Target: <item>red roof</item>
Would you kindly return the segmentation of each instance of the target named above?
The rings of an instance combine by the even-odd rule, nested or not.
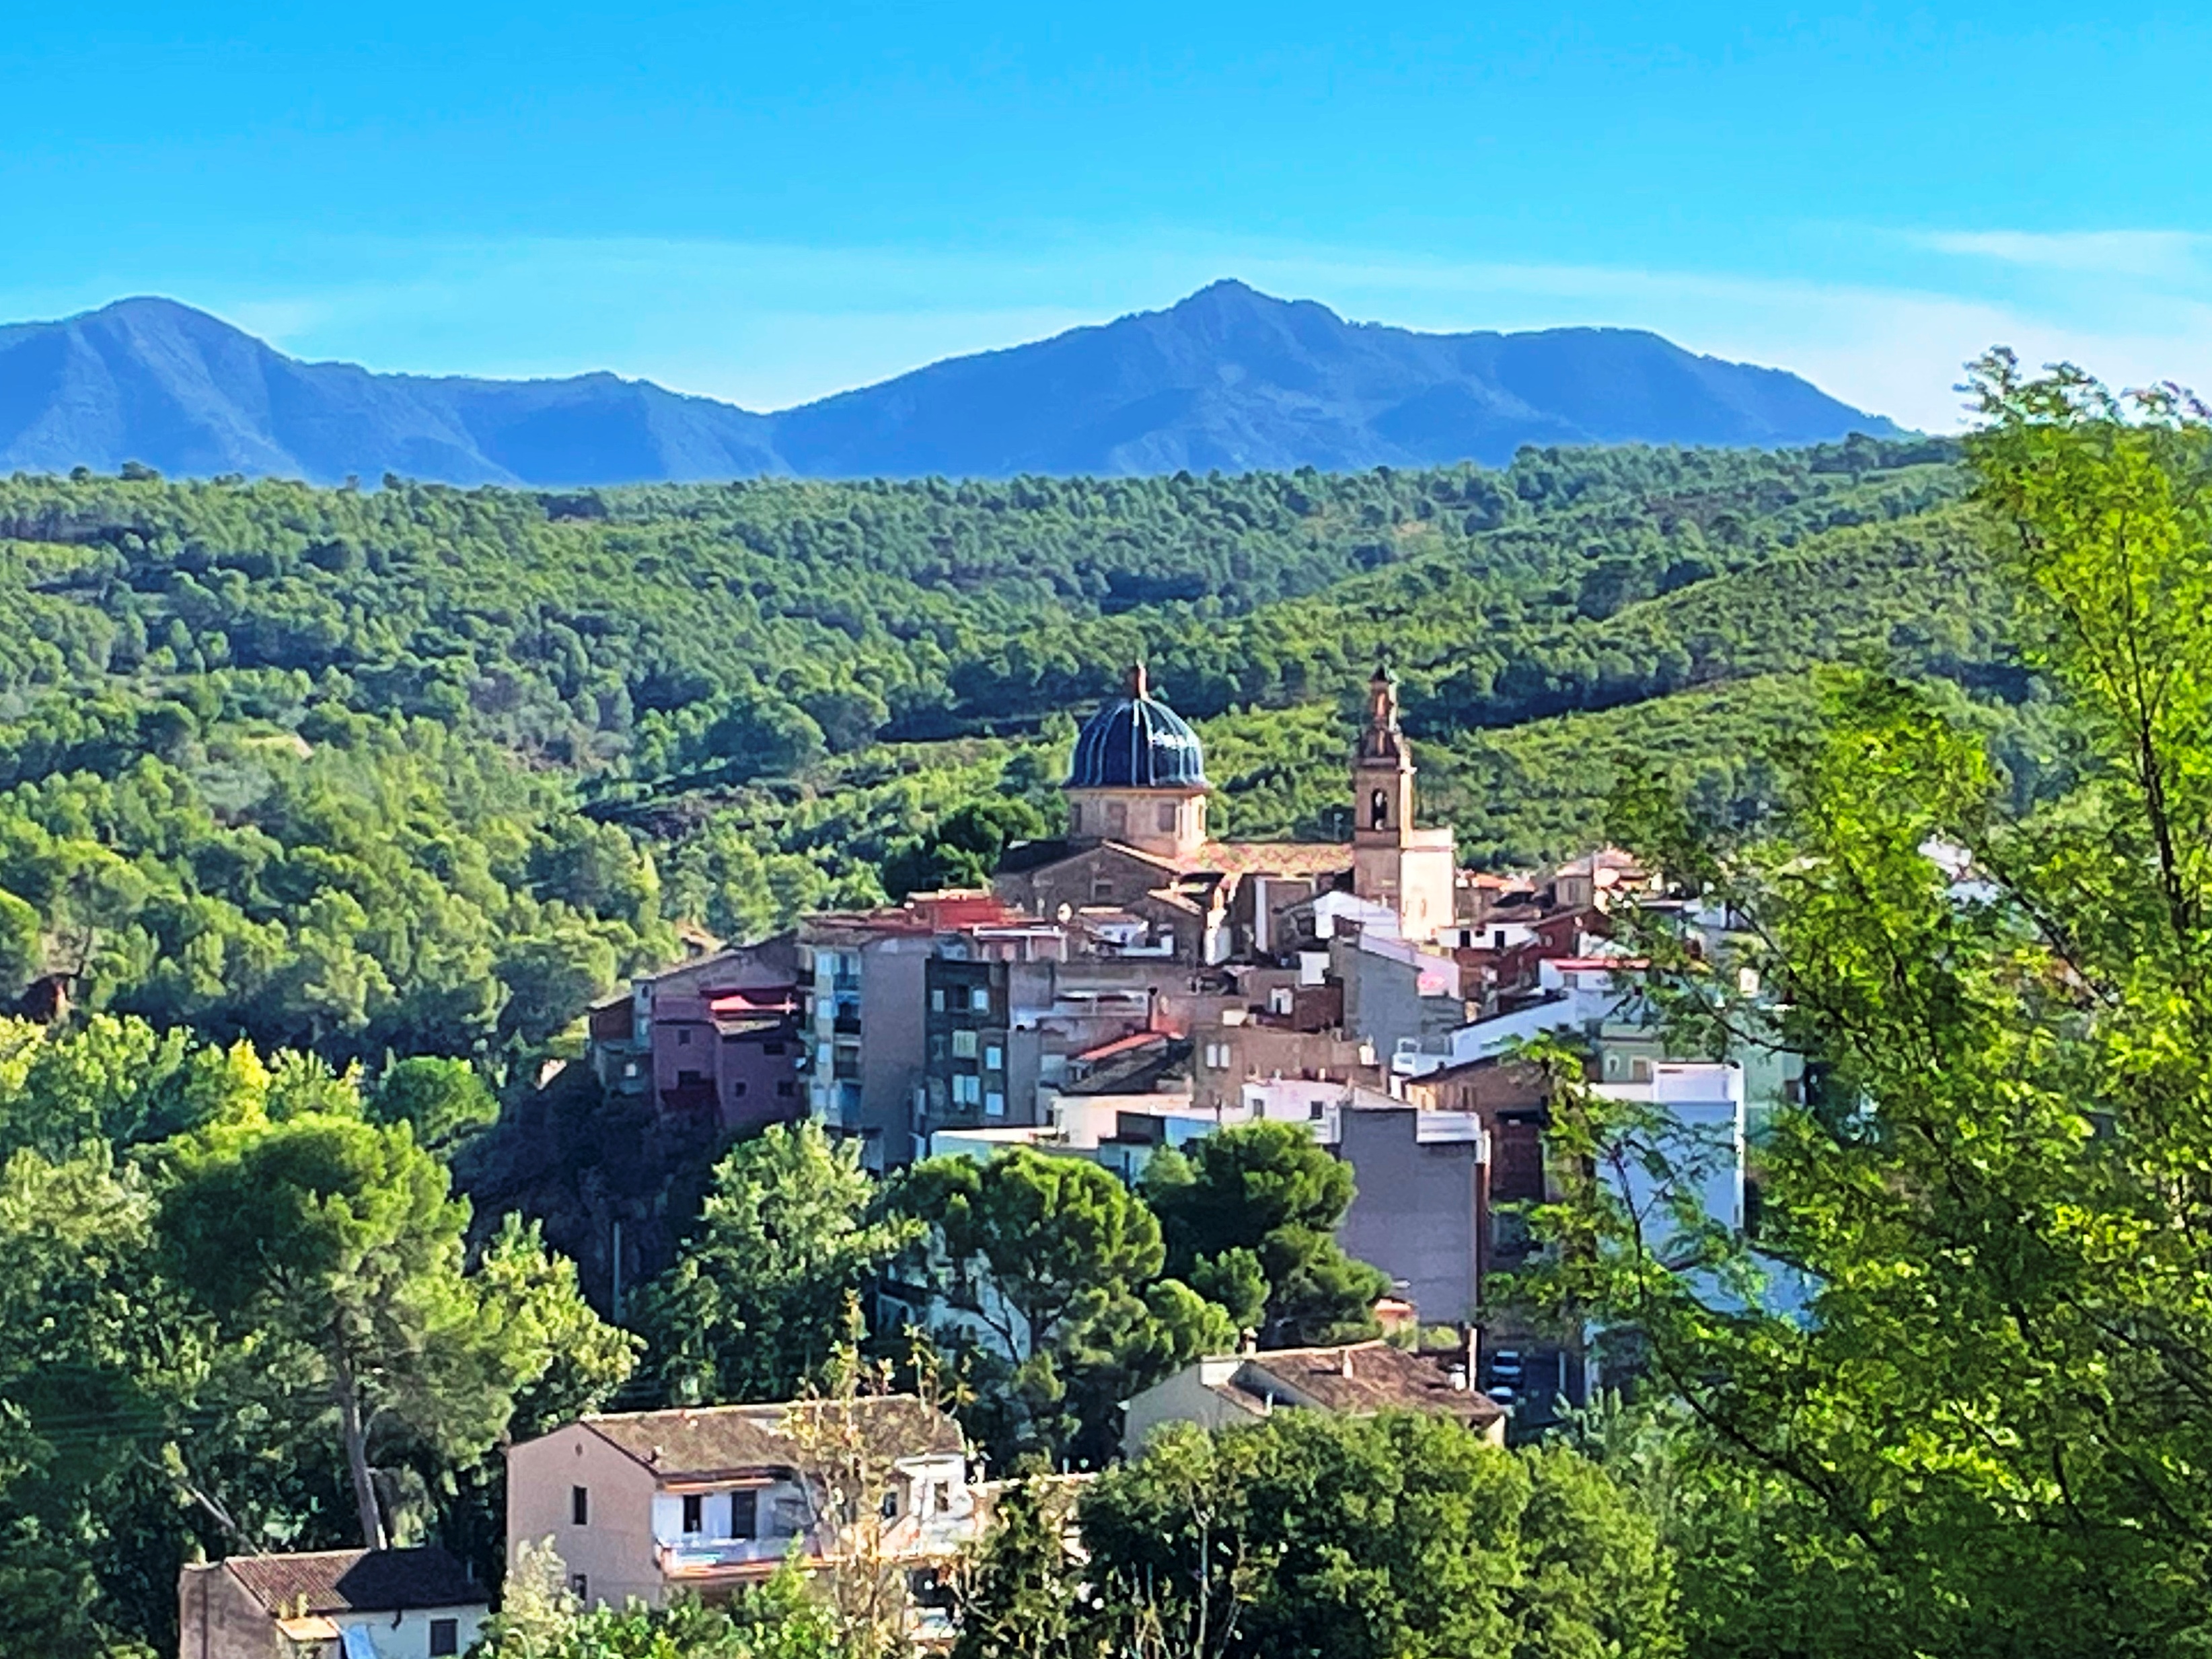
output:
[[[798,989],[795,985],[744,988],[712,994],[706,1005],[712,1016],[729,1016],[756,1012],[787,1012],[797,1009]]]
[[[1086,1063],[1094,1062],[1155,1044],[1164,1043],[1170,1040],[1165,1033],[1147,1030],[1135,1033],[1113,1040],[1073,1055],[1073,1060]]]

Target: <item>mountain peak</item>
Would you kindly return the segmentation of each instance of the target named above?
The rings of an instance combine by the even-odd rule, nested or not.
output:
[[[1697,356],[1647,332],[1595,328],[1520,334],[1425,334],[1378,324],[1352,325],[1318,302],[1273,297],[1234,277],[1221,277],[1163,310],[928,368],[776,415],[763,416],[607,373],[524,382],[375,374],[346,364],[295,362],[210,314],[164,296],[137,295],[59,322],[0,326],[0,466],[58,471],[139,460],[176,476],[273,472],[325,481],[387,472],[460,484],[580,485],[795,473],[817,477],[1125,473],[1506,462],[1521,446],[1620,442],[1767,447],[1894,430],[1789,374]]]

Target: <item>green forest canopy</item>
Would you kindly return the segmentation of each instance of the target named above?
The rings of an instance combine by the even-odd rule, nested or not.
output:
[[[623,970],[670,954],[678,919],[756,935],[813,906],[878,898],[885,855],[962,803],[996,793],[1024,798],[1050,821],[1071,725],[1141,656],[1176,706],[1200,721],[1228,835],[1340,835],[1346,724],[1366,674],[1383,659],[1401,677],[1431,812],[1454,822],[1472,859],[1503,865],[1569,854],[1593,838],[1620,759],[1639,757],[1724,816],[1767,798],[1766,739],[1805,720],[1804,665],[1872,655],[1936,684],[2033,770],[2036,695],[2008,654],[1953,449],[1938,441],[1851,441],[1800,451],[1527,451],[1509,468],[980,483],[744,483],[551,495],[386,483],[380,490],[76,475],[0,483],[0,994],[47,971],[75,972],[94,1005],[343,1059],[419,1052],[517,1055],[542,1043]]]

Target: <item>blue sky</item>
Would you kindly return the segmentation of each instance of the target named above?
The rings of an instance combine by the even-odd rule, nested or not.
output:
[[[1998,339],[2131,383],[2168,376],[2212,387],[2212,170],[2200,113],[2212,9],[2012,4],[1910,7],[1160,5],[1060,6],[434,5],[404,0],[361,9],[196,3],[16,9],[0,66],[0,319],[64,315],[130,293],[161,292],[219,313],[297,354],[395,368],[524,375],[606,368],[763,408],[788,404],[933,360],[1162,304],[1222,275],[1368,319],[1432,329],[1607,323],[1654,327],[1696,349],[1794,368],[1852,401],[1930,428],[1954,423],[1959,362]]]

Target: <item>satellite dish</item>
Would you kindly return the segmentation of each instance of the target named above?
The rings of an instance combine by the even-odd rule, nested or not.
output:
[[[1071,903],[1063,901],[1057,908],[1056,916],[1059,923],[1065,924],[1070,921],[1073,915],[1073,908]]]

